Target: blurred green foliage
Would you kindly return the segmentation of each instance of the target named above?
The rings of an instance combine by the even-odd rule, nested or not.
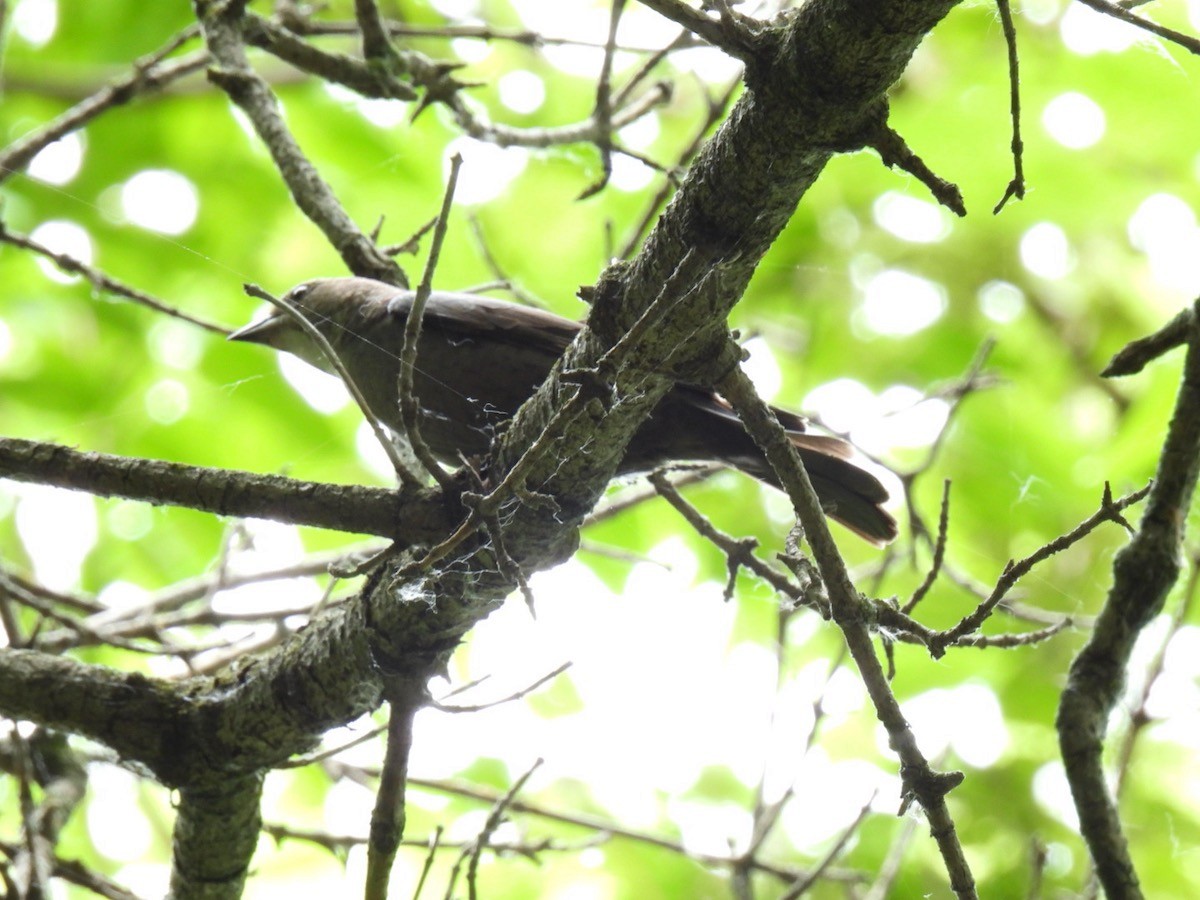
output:
[[[960,186],[971,214],[961,221],[941,211],[940,238],[908,241],[881,225],[886,198],[931,203],[924,186],[866,153],[834,159],[766,258],[731,324],[767,341],[779,370],[778,404],[799,409],[814,388],[851,377],[877,397],[899,384],[932,395],[962,376],[987,340],[995,342],[985,369],[996,382],[962,402],[930,470],[916,480],[915,506],[934,524],[943,478],[953,481],[948,559],[956,571],[989,586],[1007,559],[1027,554],[1096,510],[1106,480],[1121,494],[1151,477],[1180,369],[1173,356],[1106,389],[1095,375],[1115,349],[1162,324],[1191,298],[1183,285],[1167,282],[1151,262],[1189,253],[1195,290],[1200,230],[1148,231],[1181,249],[1134,244],[1130,220],[1149,197],[1168,194],[1193,211],[1200,202],[1200,117],[1195,115],[1197,61],[1145,34],[1120,52],[1077,53],[1063,44],[1065,4],[1042,0],[1018,18],[1028,196],[991,215],[1012,173],[1006,48],[990,5],[962,6],[926,41],[892,98],[892,124],[936,172]],[[331,415],[311,408],[264,354],[46,273],[31,253],[0,245],[0,421],[4,435],[63,443],[84,449],[336,481],[385,483],[356,447],[358,415],[349,407]],[[0,186],[4,224],[20,234],[63,220],[87,231],[96,267],[186,312],[226,326],[242,325],[254,311],[240,284],[252,281],[279,292],[310,276],[343,274],[337,255],[294,207],[269,158],[224,97],[199,75],[110,111],[85,128],[80,170],[60,185],[17,174]],[[942,688],[984,684],[996,697],[1008,738],[995,760],[978,766],[948,750],[942,765],[968,770],[951,806],[984,897],[1023,896],[1031,878],[1030,841],[1051,845],[1045,880],[1059,896],[1082,891],[1088,868],[1080,839],[1036,786],[1058,765],[1053,716],[1067,667],[1084,634],[1074,629],[1034,648],[954,651],[937,663],[911,646],[897,647],[895,689],[902,701]],[[469,220],[507,277],[563,315],[583,315],[575,291],[591,282],[641,218],[662,177],[577,201],[602,170],[594,147],[571,145],[527,152],[523,171],[492,201],[456,209],[436,282],[443,289],[467,288],[495,278]],[[381,242],[402,242],[437,213],[454,122],[435,107],[410,123],[403,105],[389,125],[372,124],[356,99],[254,54],[275,84],[295,136],[363,229],[382,221]],[[44,45],[8,23],[0,142],[12,142],[119,75],[190,22],[187,4],[24,0],[14,10],[56,9],[57,25]],[[1165,704],[1174,714],[1140,736],[1123,807],[1147,896],[1186,897],[1200,890],[1194,709]],[[727,874],[670,850],[617,837],[601,847],[484,862],[489,897],[569,896],[670,897],[728,897]],[[95,501],[98,529],[73,588],[91,595],[124,581],[150,592],[211,569],[230,527],[198,512],[158,508],[133,514],[117,501]],[[469,45],[470,100],[495,120],[533,129],[586,119],[595,100],[595,79],[565,72],[528,46],[505,40],[461,42],[424,38],[413,45],[437,58],[455,59]],[[712,600],[727,580],[726,560],[660,501],[651,501],[589,529],[579,561],[618,594],[666,547],[692,556],[690,585]],[[1100,608],[1122,532],[1110,526],[1040,567],[1021,586],[1021,602],[1042,611],[1086,618]],[[681,840],[675,801],[752,810],[755,780],[719,754],[722,702],[713,701],[713,751],[690,788],[655,790],[634,829]],[[768,557],[780,550],[789,522],[775,499],[742,477],[724,474],[686,492],[726,532],[757,539]],[[122,211],[120,188],[141,170],[176,171],[196,188],[196,222],[176,237],[133,225]],[[945,312],[909,335],[879,333],[865,307],[871,278],[893,269],[924,279],[945,297]],[[778,599],[743,575],[731,608],[709,604],[727,623],[715,660],[750,643],[769,657],[779,636]],[[781,703],[815,702],[797,688],[839,656],[839,638],[809,613],[791,621],[778,677]],[[638,150],[670,166],[703,120],[707,104],[698,78],[665,61],[660,73],[676,82],[671,103],[654,115],[658,136]],[[823,719],[814,751],[832,761],[864,759],[895,774],[862,698],[848,713]],[[340,878],[328,855],[301,842],[263,843],[251,895],[267,896],[308,875]],[[268,792],[267,817],[319,828],[331,780],[313,768],[271,775],[288,783]],[[547,809],[619,818],[580,773],[537,746],[558,774],[532,783],[523,797]],[[1070,91],[1087,96],[1103,114],[1103,137],[1078,150],[1055,140],[1046,106]],[[944,872],[919,822],[891,896],[947,896]],[[835,867],[874,874],[906,824],[883,811],[869,817]],[[523,704],[551,730],[589,716],[589,694],[571,672]],[[408,835],[421,837],[487,805],[414,789]],[[501,793],[521,773],[483,732],[459,777]],[[93,808],[73,821],[60,850],[121,878],[133,863],[103,858],[88,836],[107,813]],[[22,571],[34,564],[17,521],[17,489],[0,484],[0,561]],[[1070,258],[1057,278],[1036,274],[1022,260],[1040,223],[1059,228]],[[975,597],[943,578],[919,608],[923,622],[944,627],[974,608]],[[496,85],[513,70],[533,72],[545,86],[545,102],[532,113],[507,110]],[[907,596],[922,579],[927,552],[859,585],[877,596]],[[139,812],[155,825],[146,858],[169,861],[169,811],[162,797],[140,798]],[[833,842],[800,847],[778,828],[764,846],[774,863],[811,866]],[[514,813],[530,836],[586,844],[591,830]],[[522,3],[468,3],[497,28],[522,26]],[[615,748],[670,742],[675,736],[638,726],[604,736]],[[685,645],[699,626],[683,611],[672,629],[636,646]],[[166,380],[184,405],[164,420],[150,415],[154,390]],[[903,471],[924,462],[927,448],[893,446],[883,459]],[[88,652],[89,661],[150,669],[143,657],[107,649]],[[880,554],[839,532],[852,563],[872,572]],[[1178,3],[1147,12],[1184,29],[1197,7]],[[12,786],[0,782],[0,828],[12,831],[17,809]],[[441,24],[434,8],[416,0],[393,4],[413,21]],[[308,530],[301,537],[309,551],[345,545],[351,538]],[[473,674],[474,638],[454,660],[455,679]],[[349,19],[353,4],[335,0],[320,18]],[[996,283],[1011,285],[1008,307],[988,307]],[[998,616],[986,634],[1035,627]],[[425,854],[415,849],[397,878],[415,875]],[[552,609],[570,609],[574,596],[539,596]],[[629,663],[625,646],[610,647],[614,670]],[[798,817],[827,814],[795,796]],[[781,890],[770,876],[757,876],[765,897]],[[620,57],[622,77],[645,57]],[[1194,692],[1197,669],[1176,673]],[[836,881],[813,895],[845,896]],[[416,277],[424,256],[400,261]],[[453,858],[446,855],[434,870],[444,880]],[[348,39],[324,42],[350,53]]]

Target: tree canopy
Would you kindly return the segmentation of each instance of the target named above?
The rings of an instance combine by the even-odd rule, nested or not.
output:
[[[1200,119],[1196,115],[1196,2],[969,4],[888,0],[810,0],[806,4],[461,0],[152,3],[21,0],[0,6],[0,716],[0,870],[18,897],[64,882],[68,896],[270,896],[282,892],[515,897],[1094,896],[1189,896],[1200,886],[1196,615],[1192,605],[1200,564],[1193,516],[1200,378]],[[492,450],[446,483],[406,489],[343,384],[285,355],[224,340],[257,310],[246,283],[278,296],[305,279],[349,274],[505,297],[582,320],[590,327]],[[677,379],[716,386],[762,443],[777,439],[760,401],[808,414],[817,428],[849,438],[890,487],[901,538],[877,549],[834,523],[829,543],[792,455],[768,450],[788,490],[776,491],[738,473],[685,467],[608,485],[624,445]]]

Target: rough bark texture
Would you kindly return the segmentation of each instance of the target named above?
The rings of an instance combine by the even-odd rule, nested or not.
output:
[[[173,889],[179,897],[235,896],[240,892],[258,830],[257,803],[262,771],[311,746],[324,732],[380,705],[387,676],[418,680],[434,674],[467,630],[501,602],[525,573],[566,560],[578,545],[578,526],[602,494],[633,434],[675,379],[712,384],[731,370],[740,358],[724,324],[761,260],[833,153],[860,148],[886,118],[885,90],[899,77],[921,40],[955,4],[946,0],[811,0],[798,11],[748,37],[747,90],[703,152],[633,262],[612,267],[594,290],[590,326],[504,435],[487,486],[498,490],[471,521],[484,526],[503,518],[504,529],[468,530],[427,557],[419,547],[379,567],[359,596],[323,615],[277,652],[242,662],[219,676],[172,685],[33,652],[0,654],[0,710],[91,736],[151,768],[161,780],[181,789]],[[382,260],[330,200],[328,188],[297,154],[268,96],[245,62],[239,38],[240,5],[197,3],[217,66],[211,75],[255,121],[301,207],[322,225],[355,272],[396,280],[390,260]]]

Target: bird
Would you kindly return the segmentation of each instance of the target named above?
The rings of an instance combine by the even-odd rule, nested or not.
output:
[[[534,392],[584,325],[540,309],[478,295],[433,291],[424,309],[413,374],[413,391],[420,409],[417,420],[420,434],[437,459],[453,463],[486,454],[498,430]],[[308,279],[284,295],[328,341],[360,391],[373,415],[393,432],[405,431],[399,403],[398,373],[405,327],[416,293],[365,277]],[[730,466],[778,489],[779,483],[774,471],[727,402],[709,387],[678,382],[661,400],[630,441],[616,475],[646,472],[673,462],[710,462]],[[853,461],[853,446],[837,437],[809,432],[803,416],[771,407],[801,457],[826,514],[874,545],[881,546],[896,538],[897,523],[884,507],[889,493],[876,476]],[[290,353],[327,372],[334,371],[321,349],[292,317],[278,310],[229,334],[229,340],[255,343]]]

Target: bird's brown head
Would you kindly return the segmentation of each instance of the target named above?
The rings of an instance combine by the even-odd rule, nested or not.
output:
[[[365,278],[322,278],[299,283],[282,298],[296,308],[315,326],[336,349],[346,333],[354,333],[384,307],[388,298],[395,294],[396,289],[384,283]],[[281,310],[275,309],[268,314],[235,331],[228,336],[229,340],[257,343],[291,353],[327,371],[330,367],[323,354],[294,319]]]

